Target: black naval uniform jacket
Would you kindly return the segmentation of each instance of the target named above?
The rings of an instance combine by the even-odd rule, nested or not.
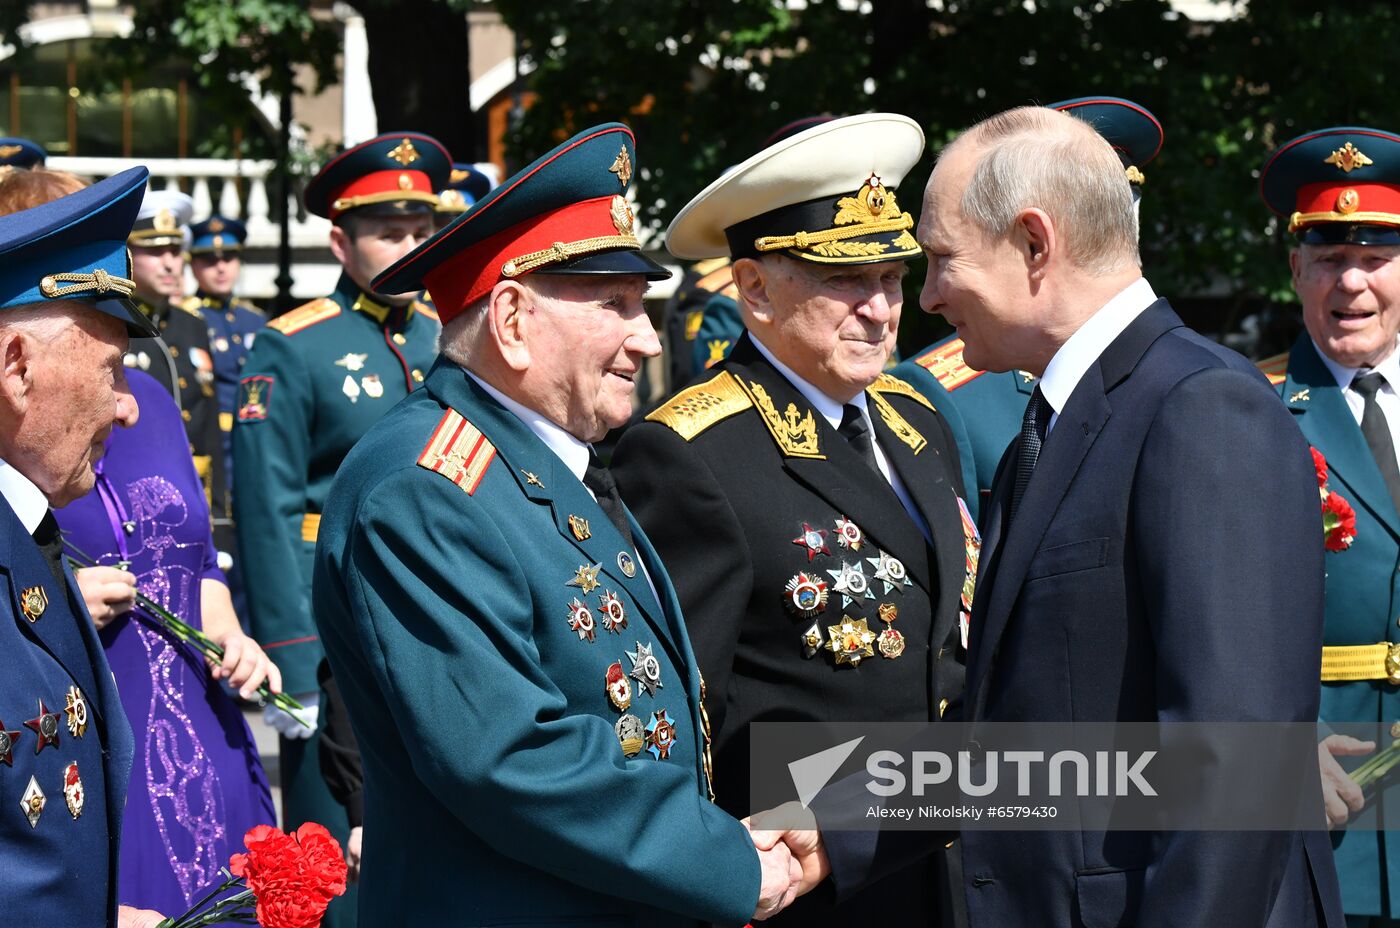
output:
[[[964,658],[957,620],[968,565],[958,500],[963,491],[955,442],[944,419],[905,382],[883,375],[866,393],[875,439],[930,528],[932,548],[883,475],[875,471],[744,335],[726,359],[623,434],[611,466],[623,498],[658,550],[676,588],[703,678],[714,744],[714,787],[718,804],[735,816],[749,815],[749,722],[754,721],[924,721],[938,718],[945,703],[962,692]],[[936,910],[929,870],[917,865],[871,887],[836,910],[831,886],[820,887],[778,919],[801,925],[848,924],[852,914],[874,915],[887,924],[934,924]],[[898,613],[891,626],[906,639],[902,656],[883,658],[878,646],[857,665],[839,664],[825,645],[844,616],[865,620],[872,634],[883,630],[880,608],[889,603]],[[787,587],[799,573],[826,583],[827,601],[815,618],[796,614]],[[845,607],[834,575],[847,567],[860,567],[872,598],[856,597]],[[901,561],[911,584],[890,588],[873,576],[882,552]],[[837,520],[852,522],[861,534],[858,550],[842,542]],[[805,648],[804,634],[816,622],[823,650]]]
[[[157,338],[132,338],[125,359],[126,366],[141,369],[155,378],[169,391],[179,404],[197,471],[208,495],[211,514],[217,517],[228,512],[227,479],[218,414],[219,410],[215,387],[213,362],[206,325],[200,313],[170,302],[158,308],[142,302],[139,308],[157,324],[160,334]],[[226,532],[216,532],[216,544],[220,551],[233,552],[233,538]]]

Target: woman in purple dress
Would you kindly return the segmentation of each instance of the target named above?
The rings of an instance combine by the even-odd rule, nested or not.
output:
[[[96,624],[137,742],[121,838],[119,901],[173,915],[182,913],[222,880],[220,870],[241,847],[244,833],[258,823],[276,825],[275,808],[253,739],[238,707],[221,689],[220,679],[250,697],[263,680],[280,689],[280,676],[258,645],[241,632],[212,542],[207,498],[192,461],[181,417],[171,396],[151,377],[131,370],[126,373],[140,409],[137,425],[111,433],[93,492],[56,513],[66,539],[100,566],[76,571],[79,585]],[[196,651],[130,614],[136,590],[219,642],[227,654],[223,665],[211,669]]]

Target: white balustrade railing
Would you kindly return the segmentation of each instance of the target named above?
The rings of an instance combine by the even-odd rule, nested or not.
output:
[[[272,160],[251,160],[184,158],[137,159],[80,156],[76,157],[49,157],[47,167],[95,179],[109,177],[133,166],[144,165],[150,172],[152,189],[185,189],[193,199],[195,219],[201,219],[216,211],[225,216],[242,220],[248,227],[248,248],[275,247],[280,243],[279,227],[269,205],[277,184],[269,179],[274,167]],[[289,204],[291,218],[289,237],[293,247],[325,247],[328,240],[330,223],[321,217],[301,213],[294,196]]]

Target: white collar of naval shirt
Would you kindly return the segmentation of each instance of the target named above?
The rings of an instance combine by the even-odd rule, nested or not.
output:
[[[834,429],[839,427],[842,422],[845,404],[836,401],[798,375],[789,367],[777,359],[769,349],[757,338],[750,333],[750,337],[757,349],[802,395],[817,412],[825,418]],[[866,426],[873,436],[873,425],[870,421],[864,390],[847,402],[857,406],[866,422]]]
[[[1144,311],[1156,301],[1157,297],[1148,281],[1140,277],[1113,297],[1083,323],[1057,351],[1047,366],[1038,386],[1053,412],[1047,431],[1052,428],[1082,377],[1116,338]]]
[[[590,446],[538,412],[505,395],[471,371],[463,369],[481,388],[524,423],[565,465],[581,483],[590,458]]]
[[[50,508],[47,498],[39,488],[23,474],[7,462],[0,460],[0,493],[28,532],[32,535]]]
[[[1332,375],[1338,384],[1344,391],[1349,390],[1353,381],[1362,369],[1343,366],[1329,357],[1313,341],[1313,345],[1323,364]],[[1400,350],[1393,350],[1381,363],[1370,369],[1379,372],[1393,391],[1400,392]]]

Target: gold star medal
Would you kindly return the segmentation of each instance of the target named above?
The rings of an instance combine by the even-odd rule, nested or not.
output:
[[[69,687],[65,699],[65,706],[64,711],[67,716],[67,727],[72,736],[81,738],[85,734],[88,724],[88,708],[81,692],[75,684]]]
[[[828,627],[829,640],[826,645],[827,649],[833,653],[837,665],[847,664],[858,666],[863,658],[875,656],[873,646],[877,636],[869,630],[867,620],[863,618],[856,620],[844,615],[842,623]]]
[[[566,585],[578,587],[585,596],[590,593],[600,585],[597,577],[602,565],[581,565],[571,580],[567,581]]]

